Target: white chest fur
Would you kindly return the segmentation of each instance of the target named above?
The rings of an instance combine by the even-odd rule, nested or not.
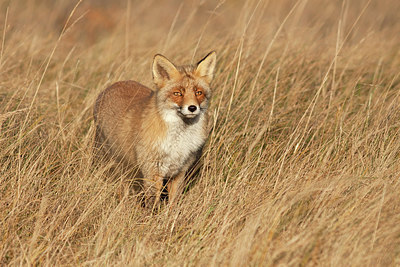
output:
[[[187,124],[182,121],[182,119],[175,114],[164,114],[164,120],[166,121],[168,129],[167,128],[166,138],[161,141],[157,150],[159,150],[161,157],[158,165],[161,176],[170,177],[175,175],[183,169],[187,164],[191,164],[195,159],[195,153],[203,146],[206,139],[204,132],[205,122],[204,114],[200,114],[198,121],[192,124]]]

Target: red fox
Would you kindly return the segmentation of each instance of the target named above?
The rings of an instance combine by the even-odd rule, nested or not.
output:
[[[95,103],[94,116],[96,126],[95,147],[118,159],[132,168],[139,168],[138,176],[143,178],[143,185],[145,196],[145,203],[152,203],[156,206],[160,204],[162,192],[166,183],[169,202],[174,203],[183,190],[185,173],[199,159],[201,151],[208,136],[207,126],[208,118],[206,112],[211,94],[210,84],[213,78],[216,61],[216,53],[212,51],[195,65],[176,66],[164,56],[157,54],[154,58],[152,66],[153,81],[156,87],[154,91],[135,81],[121,81],[115,83],[100,93]]]

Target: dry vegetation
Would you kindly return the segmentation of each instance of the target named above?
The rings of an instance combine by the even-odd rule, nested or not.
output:
[[[0,265],[197,265],[308,265],[357,266],[400,265],[400,71],[400,2],[396,0],[350,1],[224,1],[83,1],[75,8],[74,1],[0,0],[0,176]],[[210,113],[213,119],[213,127],[204,154],[202,168],[174,211],[164,208],[156,214],[141,207],[130,190],[130,179],[119,172],[108,180],[107,165],[91,166],[93,134],[92,108],[96,95],[107,86],[118,80],[133,79],[152,87],[150,67],[153,55],[161,52],[177,63],[194,62],[214,48],[218,54],[218,64]]]

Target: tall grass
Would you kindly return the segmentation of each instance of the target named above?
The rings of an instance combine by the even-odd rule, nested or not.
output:
[[[200,1],[65,1],[0,1],[0,104],[0,265],[11,265],[279,265],[385,266],[400,264],[400,86],[399,2],[395,0],[351,1]],[[92,113],[95,98],[104,88],[118,80],[133,79],[152,87],[150,67],[154,53],[162,53],[178,64],[194,63],[211,50],[217,50],[218,62],[212,100],[210,133],[199,173],[174,210],[164,209],[155,214],[141,207],[131,189],[131,180],[121,172],[109,179],[108,165],[91,166],[94,131]]]

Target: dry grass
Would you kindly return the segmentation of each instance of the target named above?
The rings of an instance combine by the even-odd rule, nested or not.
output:
[[[73,1],[0,1],[1,48],[0,62],[0,265],[195,265],[309,265],[356,266],[400,265],[400,76],[400,2],[395,0],[325,1],[203,1],[201,5],[195,1],[83,1],[74,9]],[[96,95],[107,86],[118,80],[133,79],[152,86],[150,66],[154,54],[160,52],[178,63],[194,62],[214,48],[219,55],[211,111],[213,128],[206,148],[200,173],[175,210],[164,209],[154,214],[140,207],[122,174],[113,181],[107,180],[107,166],[91,167],[93,134],[92,108]]]

